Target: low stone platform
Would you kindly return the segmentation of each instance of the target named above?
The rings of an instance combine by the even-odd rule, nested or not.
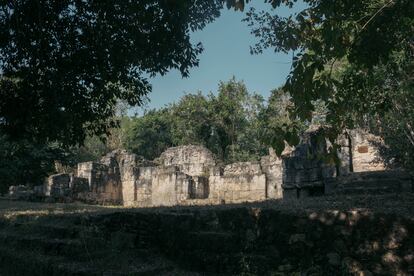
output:
[[[331,179],[327,179],[325,183],[325,194],[382,194],[393,193],[409,193],[413,192],[413,183],[411,175],[403,171],[397,170],[391,171],[382,171],[360,172],[352,173],[348,175]]]

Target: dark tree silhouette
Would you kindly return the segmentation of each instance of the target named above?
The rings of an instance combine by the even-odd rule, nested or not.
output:
[[[192,44],[189,35],[190,31],[200,29],[217,17],[223,5],[221,0],[176,1],[166,0],[122,1],[109,0],[105,1],[62,0],[56,1],[36,0],[0,1],[0,130],[15,139],[28,138],[38,141],[59,141],[65,144],[75,144],[82,141],[87,133],[104,134],[113,123],[110,118],[114,115],[114,105],[121,99],[132,105],[140,105],[151,87],[146,78],[157,73],[163,74],[172,69],[178,69],[183,76],[188,76],[188,69],[198,64],[197,56],[202,50],[202,44]]]

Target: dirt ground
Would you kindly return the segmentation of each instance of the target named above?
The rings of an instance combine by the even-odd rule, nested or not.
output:
[[[0,198],[0,217],[9,218],[16,216],[43,216],[48,215],[94,213],[108,213],[124,211],[155,212],[173,211],[197,209],[212,209],[247,207],[256,208],[265,208],[276,209],[288,213],[308,213],[326,211],[363,211],[377,213],[394,214],[408,218],[414,219],[414,194],[391,194],[387,195],[363,195],[341,196],[327,196],[315,197],[299,200],[270,200],[262,202],[220,205],[200,206],[153,207],[151,208],[134,208],[118,206],[108,206],[90,205],[78,202],[72,203],[48,203],[17,201],[11,201],[4,198]]]
[[[391,194],[385,195],[322,196],[298,200],[272,200],[261,202],[228,205],[142,208],[126,208],[119,206],[99,206],[80,203],[49,203],[12,201],[0,198],[0,267],[10,275],[33,275],[26,273],[36,271],[35,275],[78,275],[78,270],[90,275],[88,271],[96,273],[105,271],[106,275],[130,275],[134,271],[145,271],[146,275],[371,275],[413,275],[414,269],[413,238],[411,234],[414,228],[414,194]]]

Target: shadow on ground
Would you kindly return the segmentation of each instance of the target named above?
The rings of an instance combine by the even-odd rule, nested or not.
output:
[[[93,206],[80,204],[52,204],[0,201],[0,261],[1,273],[8,275],[374,275],[412,275],[414,271],[414,195],[384,195],[380,196],[323,197],[297,201],[284,201],[218,206],[158,208],[141,209]]]

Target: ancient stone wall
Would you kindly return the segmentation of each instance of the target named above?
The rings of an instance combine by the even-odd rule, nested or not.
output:
[[[350,134],[348,133],[343,133],[343,134],[339,136],[336,142],[340,147],[338,149],[337,154],[340,161],[339,167],[337,172],[338,176],[345,176],[349,174],[353,171],[352,147],[352,138]]]
[[[136,206],[152,206],[152,182],[156,171],[156,167],[139,167],[137,179],[135,185],[135,191],[134,202],[129,203]],[[124,205],[127,205],[127,203],[124,198]]]
[[[360,129],[355,130],[349,130],[339,137],[337,142],[340,146],[338,153],[341,163],[339,174],[341,176],[345,176],[353,172],[381,171],[386,169],[386,167],[383,159],[380,155],[380,147],[385,145],[384,144],[383,140],[379,137]]]
[[[89,184],[89,192],[84,193],[78,196],[88,201],[103,203],[114,203],[112,204],[120,203],[122,200],[121,193],[122,195],[122,186],[121,181],[119,175],[119,169],[117,164],[115,160],[111,160],[106,164],[95,162],[86,162],[78,164],[77,173],[77,177],[87,179]]]
[[[283,198],[290,198],[305,197],[314,194],[323,193],[324,187],[325,179],[329,178],[336,177],[336,167],[334,163],[326,158],[328,152],[327,149],[327,142],[322,133],[321,134],[322,129],[308,130],[302,138],[301,143],[287,156],[283,157]]]
[[[156,172],[153,176],[152,185],[152,206],[171,206],[176,205],[181,202],[187,199],[189,194],[188,189],[190,181],[190,177],[186,174],[179,171],[178,167],[174,166],[167,166],[165,167],[157,168]]]
[[[97,162],[86,162],[78,164],[77,176],[63,175],[51,176],[46,190],[47,194],[66,195],[69,190],[75,198],[102,203],[120,204],[139,207],[208,204],[237,203],[285,198],[294,198],[325,193],[326,182],[332,183],[331,179],[348,175],[355,171],[368,171],[384,169],[374,143],[379,141],[377,137],[360,131],[353,131],[338,138],[339,149],[338,156],[341,162],[335,162],[328,154],[329,142],[324,138],[323,129],[314,128],[308,131],[303,135],[301,142],[294,150],[287,152],[280,159],[271,149],[268,156],[264,156],[257,162],[242,162],[219,166],[210,151],[204,147],[191,145],[169,148],[154,162],[145,160],[140,156],[122,151],[113,151]]]
[[[202,146],[190,145],[188,146],[172,147],[163,152],[160,157],[160,163],[164,166],[178,166],[181,171],[189,175],[196,176],[205,176],[209,174],[210,167],[215,166],[216,162],[213,155],[209,150]]]
[[[62,198],[69,197],[75,199],[82,198],[83,194],[89,192],[89,185],[87,179],[74,176],[73,174],[62,173],[60,174],[50,175],[42,190],[43,194],[47,196],[57,198]],[[35,188],[40,190],[40,186]]]
[[[224,168],[217,166],[212,153],[202,146],[183,146],[169,149],[160,156],[158,166],[141,167],[136,161],[127,158],[135,158],[131,154],[120,163],[123,189],[123,205],[128,206],[159,206],[188,205],[234,203],[263,200],[267,198],[279,198],[281,194],[282,175],[281,170],[281,160],[274,155],[264,157],[260,162],[242,162],[228,165]]]
[[[379,147],[383,142],[380,137],[368,133],[362,130],[348,130],[337,138],[336,143],[340,146],[336,152],[328,153],[331,145],[328,140],[324,138],[323,129],[318,128],[314,128],[307,131],[303,136],[300,144],[289,155],[284,157],[283,162],[283,198],[294,198],[311,195],[317,193],[325,194],[327,187],[327,183],[334,183],[337,177],[344,179],[347,177],[351,178],[355,173],[381,171],[386,169],[379,153]],[[332,184],[328,188],[331,193]],[[335,154],[337,159],[332,158]]]
[[[69,174],[61,173],[63,174],[58,174],[50,176],[47,183],[45,191],[45,195],[48,196],[52,196],[61,197],[70,195],[70,176]]]
[[[282,182],[283,173],[282,172],[282,159],[276,156],[273,150],[270,150],[269,155],[262,157],[260,161],[262,170],[266,177],[266,197],[273,199],[278,199],[283,197]]]
[[[210,198],[214,201],[224,203],[232,203],[254,201],[262,200],[266,199],[266,177],[262,171],[259,163],[245,162],[240,162],[228,165],[224,168],[223,175],[210,176],[209,180],[211,181],[210,191],[211,193]]]
[[[129,206],[133,204],[133,202],[137,201],[137,189],[136,180],[138,176],[137,160],[137,156],[133,154],[127,155],[129,154],[123,154],[119,159],[119,166],[120,176],[122,187],[122,202],[125,206]]]
[[[372,134],[366,132],[362,130],[351,130],[350,134],[352,142],[352,166],[353,172],[376,171],[380,171],[385,169],[384,163],[379,153],[378,146],[384,143],[381,138]]]

